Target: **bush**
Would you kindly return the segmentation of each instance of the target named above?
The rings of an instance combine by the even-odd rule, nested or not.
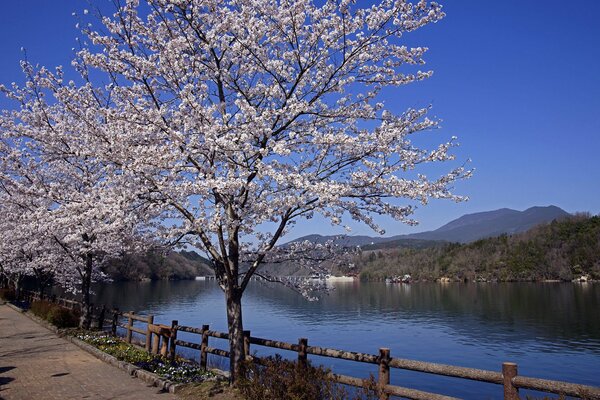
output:
[[[260,363],[250,362],[245,363],[246,378],[240,381],[239,388],[245,399],[250,400],[330,400],[359,399],[377,399],[374,381],[371,377],[372,384],[366,389],[357,391],[351,395],[343,386],[335,382],[330,376],[330,371],[322,367],[304,366],[296,362],[282,359],[280,355],[261,359]]]
[[[43,319],[47,319],[49,312],[56,306],[51,303],[46,301],[33,301],[30,307],[30,311],[35,315]]]
[[[4,288],[6,289],[0,289],[0,298],[10,302],[16,300],[16,295],[14,290],[9,288]]]
[[[31,303],[30,311],[35,315],[49,322],[59,328],[75,327],[78,326],[79,320],[79,313],[59,306],[46,301],[35,301]]]
[[[79,314],[68,309],[58,306],[53,306],[48,313],[46,319],[52,324],[59,328],[77,327],[79,323]]]

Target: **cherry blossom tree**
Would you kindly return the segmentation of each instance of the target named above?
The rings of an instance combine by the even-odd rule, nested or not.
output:
[[[5,140],[0,140],[0,210],[2,217],[0,221],[0,268],[2,272],[12,283],[18,295],[20,291],[21,281],[26,276],[32,276],[38,278],[49,278],[53,275],[54,265],[49,254],[55,254],[48,250],[48,237],[44,235],[42,227],[38,220],[40,210],[47,210],[50,204],[42,199],[26,195],[22,189],[31,186],[31,181],[23,174],[22,161],[14,159],[17,153]]]
[[[143,6],[136,0],[127,0],[112,16],[102,17],[102,28],[84,28],[87,38],[73,63],[86,83],[81,87],[60,81],[53,92],[66,109],[75,107],[84,146],[78,146],[78,160],[98,160],[116,172],[105,179],[131,199],[144,204],[145,221],[164,221],[154,233],[173,242],[186,240],[207,253],[226,300],[230,348],[231,380],[236,382],[244,356],[243,337],[242,296],[251,279],[297,221],[320,215],[336,226],[351,218],[383,233],[372,216],[382,214],[411,225],[414,207],[435,198],[463,200],[451,192],[454,182],[471,174],[462,164],[431,179],[416,170],[421,164],[442,163],[453,159],[454,138],[432,149],[419,148],[410,140],[415,133],[435,129],[439,123],[428,116],[428,107],[394,110],[386,107],[384,91],[429,78],[433,72],[421,69],[427,48],[404,46],[402,36],[445,17],[440,4],[425,1],[381,0],[369,6],[350,0],[150,0]]]
[[[50,286],[58,275],[57,282],[72,284],[68,274],[60,273],[65,260],[57,249],[52,237],[47,235],[44,224],[39,219],[47,210],[38,208],[43,206],[31,198],[23,196],[2,180],[0,184],[0,212],[3,217],[0,223],[0,273],[9,279],[19,296],[23,278],[30,277],[35,279],[40,295],[44,296],[44,290]]]
[[[431,150],[418,148],[409,140],[414,133],[435,128],[438,122],[427,117],[428,107],[397,112],[386,108],[381,93],[385,87],[397,87],[428,78],[433,73],[419,70],[426,48],[403,46],[401,36],[443,18],[442,7],[435,3],[383,0],[365,9],[351,0],[315,2],[308,0],[150,0],[148,10],[129,0],[111,17],[102,18],[103,29],[86,31],[91,44],[83,47],[75,64],[87,78],[90,70],[103,71],[110,79],[113,106],[108,121],[113,127],[105,145],[95,147],[106,159],[119,164],[135,184],[147,188],[147,199],[160,206],[156,215],[181,221],[179,225],[164,230],[172,239],[190,235],[209,256],[226,298],[232,380],[237,378],[243,354],[241,297],[252,276],[296,220],[320,214],[336,225],[348,217],[381,231],[371,216],[381,213],[410,224],[415,201],[426,204],[430,198],[462,199],[449,191],[455,181],[470,174],[462,165],[432,180],[412,171],[420,164],[452,160],[453,139]],[[241,254],[248,254],[249,267],[241,268]],[[401,205],[396,199],[409,199]]]
[[[90,295],[91,283],[106,278],[100,269],[104,262],[119,255],[126,249],[140,248],[146,242],[132,239],[140,236],[137,213],[132,207],[137,203],[129,198],[135,193],[120,191],[117,178],[107,179],[116,173],[113,167],[88,154],[87,132],[100,130],[104,128],[101,112],[103,104],[88,87],[76,88],[72,85],[64,87],[60,68],[53,73],[43,68],[37,70],[27,62],[22,62],[27,81],[25,87],[2,88],[8,97],[19,102],[19,109],[5,112],[0,118],[0,131],[3,143],[0,164],[0,193],[12,207],[7,219],[12,225],[4,233],[11,236],[5,245],[12,254],[8,254],[13,269],[21,273],[53,273],[57,282],[69,290],[81,293],[82,311],[80,326],[89,328],[91,320]],[[85,94],[92,103],[77,104],[71,101],[74,93]],[[45,101],[48,94],[51,102]]]

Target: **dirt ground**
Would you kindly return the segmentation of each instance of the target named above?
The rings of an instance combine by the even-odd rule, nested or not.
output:
[[[230,388],[226,382],[205,382],[200,384],[189,386],[177,392],[176,396],[183,400],[202,400],[206,399],[215,400],[243,400],[243,397],[234,389]]]

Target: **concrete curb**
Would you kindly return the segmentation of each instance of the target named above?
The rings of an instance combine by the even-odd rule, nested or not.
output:
[[[95,347],[77,338],[67,335],[63,335],[64,338],[90,354],[103,361],[126,372],[130,375],[138,378],[156,387],[174,394],[187,384],[178,384],[160,377],[160,376],[129,363],[119,360],[113,356],[103,352]]]
[[[157,375],[134,365],[120,360],[113,356],[103,352],[97,348],[75,337],[68,335],[65,329],[59,329],[46,321],[36,316],[30,312],[22,309],[10,303],[5,304],[17,312],[22,313],[35,322],[85,351],[104,362],[110,365],[127,372],[131,376],[138,378],[149,384],[169,393],[175,394],[183,388],[189,385],[185,383],[177,383],[164,379]]]
[[[3,303],[3,304],[16,311],[21,313],[25,313],[27,311],[16,306],[9,302],[8,302]]]

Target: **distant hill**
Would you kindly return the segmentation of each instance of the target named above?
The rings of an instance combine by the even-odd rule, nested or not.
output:
[[[317,234],[307,235],[291,242],[295,242],[308,240],[315,243],[324,243],[332,239],[340,247],[353,247],[360,246],[365,252],[395,249],[399,248],[417,250],[429,248],[441,248],[450,242],[457,243],[468,243],[485,238],[506,234],[513,234],[524,232],[537,225],[568,217],[568,213],[554,205],[546,207],[533,207],[521,212],[505,208],[498,210],[464,215],[433,231],[387,237],[373,237],[364,235],[352,236],[347,235],[333,236],[325,236]],[[213,275],[209,260],[194,251],[172,251],[165,254],[152,252],[142,255],[127,255],[118,260],[114,260],[104,269],[114,280],[173,279],[191,279],[199,275]],[[262,271],[283,275],[308,275],[309,271],[292,262],[262,266]]]
[[[554,206],[541,207],[537,206],[523,211],[519,211],[506,208],[492,211],[468,214],[452,221],[435,230],[406,235],[398,235],[390,237],[352,236],[345,235],[337,236],[324,236],[316,234],[308,235],[295,240],[293,242],[308,240],[317,243],[324,243],[328,240],[332,240],[339,245],[351,247],[360,246],[366,249],[376,249],[396,247],[419,248],[438,245],[442,242],[450,242],[467,243],[489,237],[493,237],[503,234],[514,234],[526,231],[537,225],[568,217],[570,214],[558,207]]]
[[[394,248],[399,248],[420,249],[439,246],[450,243],[444,240],[431,240],[423,239],[409,238],[401,237],[403,238],[387,240],[367,245],[361,246],[361,249],[365,251],[372,250],[376,250]]]
[[[118,259],[113,260],[104,267],[104,272],[108,274],[113,280],[156,280],[165,279],[170,280],[189,279],[193,279],[197,276],[215,275],[209,265],[209,261],[194,251],[169,251],[166,253],[150,251],[144,254],[127,254]]]
[[[192,251],[187,251],[183,250],[179,252],[178,252],[181,256],[189,260],[194,262],[198,262],[207,266],[211,263],[208,259],[202,256],[195,251],[191,250]]]
[[[310,234],[294,240],[289,243],[308,241],[318,244],[323,244],[329,241],[332,241],[339,246],[344,247],[352,247],[370,245],[389,241],[393,238],[387,237],[374,237],[363,235],[352,236],[348,235],[330,235]]]
[[[450,243],[439,246],[420,249],[412,249],[399,247],[372,251],[364,251],[356,258],[356,264],[360,271],[362,279],[379,280],[392,276],[411,274],[414,279],[432,280],[444,277],[454,280],[493,280],[506,281],[571,280],[583,275],[588,275],[594,279],[600,279],[600,216],[577,215],[538,225],[524,232],[511,235],[505,234],[464,244]]]

